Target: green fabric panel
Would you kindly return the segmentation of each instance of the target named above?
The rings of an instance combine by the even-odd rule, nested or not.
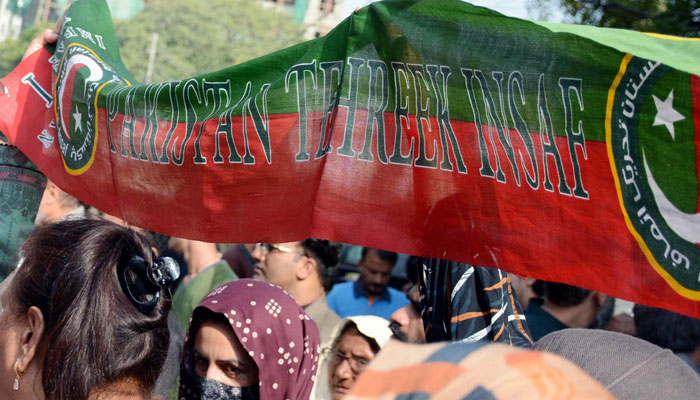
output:
[[[610,28],[603,28],[581,25],[532,21],[535,23],[557,33],[567,33],[579,36],[613,48],[624,53],[630,53],[643,58],[661,62],[676,69],[697,75],[700,74],[700,65],[697,61],[700,53],[700,39],[671,36],[663,36],[627,30]]]
[[[204,297],[213,289],[225,283],[239,279],[236,275],[225,261],[220,262],[208,268],[196,275],[187,285],[181,285],[176,291],[173,297],[173,311],[184,331],[186,332],[189,324],[189,321],[193,311]]]
[[[386,111],[396,110],[397,87],[410,98],[415,98],[416,89],[410,72],[404,68],[409,64],[448,66],[450,74],[445,90],[449,99],[450,119],[472,122],[478,116],[485,122],[488,112],[484,94],[493,98],[495,107],[500,108],[499,96],[506,93],[508,76],[515,71],[522,76],[522,87],[513,96],[523,95],[524,102],[516,105],[528,130],[536,132],[539,128],[538,98],[546,97],[554,136],[564,136],[564,111],[559,78],[574,78],[583,82],[582,98],[572,106],[585,105],[585,114],[575,111],[574,119],[586,118],[586,140],[604,141],[603,125],[609,88],[618,71],[625,52],[659,61],[680,71],[699,73],[700,40],[670,40],[631,31],[583,26],[538,23],[504,16],[494,11],[455,0],[391,0],[375,3],[354,13],[325,36],[237,65],[194,78],[201,81],[204,75],[209,82],[224,82],[235,76],[230,82],[230,92],[238,96],[244,93],[247,82],[251,83],[251,95],[258,95],[264,82],[270,84],[267,93],[267,111],[271,114],[296,113],[299,109],[296,95],[298,75],[289,75],[290,65],[312,64],[312,72],[303,73],[308,93],[304,94],[307,112],[323,109],[324,90],[333,95],[334,88],[324,84],[320,63],[353,57],[365,60],[359,79],[357,104],[368,104],[369,72],[368,59],[383,63],[387,69],[388,93]],[[87,30],[103,33],[106,51],[97,51],[119,74],[131,83],[137,83],[119,60],[117,42],[107,21],[109,17],[98,6],[96,2],[75,10],[75,17],[85,21]],[[149,86],[134,85],[135,115],[142,116],[145,108],[142,103]],[[470,74],[483,74],[480,82],[472,78],[474,97],[470,100],[465,85],[464,69]],[[210,114],[205,103],[192,105],[189,118],[203,118]],[[188,114],[181,103],[180,111],[174,115],[160,115],[161,119],[175,119],[184,123]],[[117,105],[119,113],[125,113],[127,91],[120,91]],[[396,74],[392,67],[394,61],[402,61],[404,78],[395,79]],[[342,96],[350,83],[346,67],[339,87]],[[97,104],[104,108],[106,95],[117,86],[110,86],[102,92]],[[170,103],[170,90],[158,91],[160,102]],[[436,105],[435,91],[425,89],[424,96]],[[184,83],[179,83],[174,91],[181,100],[184,96]],[[409,114],[416,114],[415,101],[407,104]],[[76,36],[71,40],[91,46],[88,41]],[[231,115],[241,115],[244,107],[236,107]],[[319,88],[313,95],[308,88],[317,84]],[[499,74],[501,82],[494,80],[494,73]],[[301,1],[294,7],[303,7]]]

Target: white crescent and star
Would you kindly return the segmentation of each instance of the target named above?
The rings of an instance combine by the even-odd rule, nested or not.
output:
[[[75,131],[81,131],[82,133],[82,115],[78,109],[78,108],[76,104],[75,111],[72,115],[74,119],[75,123]]]
[[[641,153],[646,173],[647,180],[657,205],[662,216],[671,229],[682,238],[691,243],[700,243],[700,213],[686,213],[676,207],[667,197],[656,182],[647,162],[645,154]]]
[[[675,139],[675,134],[674,123],[680,121],[686,118],[673,108],[673,89],[672,89],[666,99],[667,100],[662,101],[654,95],[652,95],[657,111],[653,125],[654,126],[665,125],[671,135],[672,139]]]
[[[666,222],[674,232],[687,241],[693,243],[700,243],[700,214],[696,213],[686,213],[676,207],[667,197],[656,182],[647,162],[645,154],[642,152],[642,158],[646,172],[646,177],[655,200],[661,214]],[[653,94],[653,98],[657,111],[653,126],[665,125],[674,140],[675,136],[674,123],[686,119],[683,115],[673,108],[673,90],[671,90],[665,101],[662,101]]]
[[[68,74],[74,68],[79,68],[83,66],[88,67],[90,73],[84,82],[86,86],[91,82],[96,82],[103,78],[104,73],[96,61],[84,54],[76,54],[69,58],[64,67]],[[62,79],[57,92],[58,103],[57,104],[59,113],[60,111],[65,99],[69,99],[66,95],[66,87],[67,79]],[[63,119],[60,119],[61,128],[66,135],[70,140],[70,131],[65,124],[69,123]],[[73,117],[78,123],[78,119],[82,120],[82,115],[76,108],[76,112],[72,114]],[[76,127],[76,130],[80,129],[82,133],[82,127],[79,123],[80,128]]]

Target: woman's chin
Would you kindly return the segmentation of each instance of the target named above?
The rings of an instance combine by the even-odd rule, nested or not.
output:
[[[332,388],[332,400],[339,400],[345,397],[350,390],[349,388],[341,387],[336,386]]]

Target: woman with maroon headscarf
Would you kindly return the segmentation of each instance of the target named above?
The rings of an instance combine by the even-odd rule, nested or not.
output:
[[[185,340],[178,399],[308,399],[314,382],[318,362],[319,344],[318,329],[315,324],[288,294],[278,287],[267,283],[246,279],[242,279],[222,285],[208,294],[194,311]]]

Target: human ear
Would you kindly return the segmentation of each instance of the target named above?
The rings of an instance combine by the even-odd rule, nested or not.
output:
[[[47,184],[42,197],[41,202],[44,207],[48,206],[52,206],[54,204],[58,202],[58,198],[59,194],[58,191],[58,187],[50,181]]]
[[[311,276],[316,269],[317,265],[316,260],[312,257],[303,257],[300,261],[296,271],[297,279],[304,280]]]
[[[36,307],[30,307],[25,316],[27,322],[20,335],[20,345],[18,357],[16,364],[17,373],[21,375],[26,371],[36,355],[39,344],[43,338],[44,330],[44,320],[42,312]]]

